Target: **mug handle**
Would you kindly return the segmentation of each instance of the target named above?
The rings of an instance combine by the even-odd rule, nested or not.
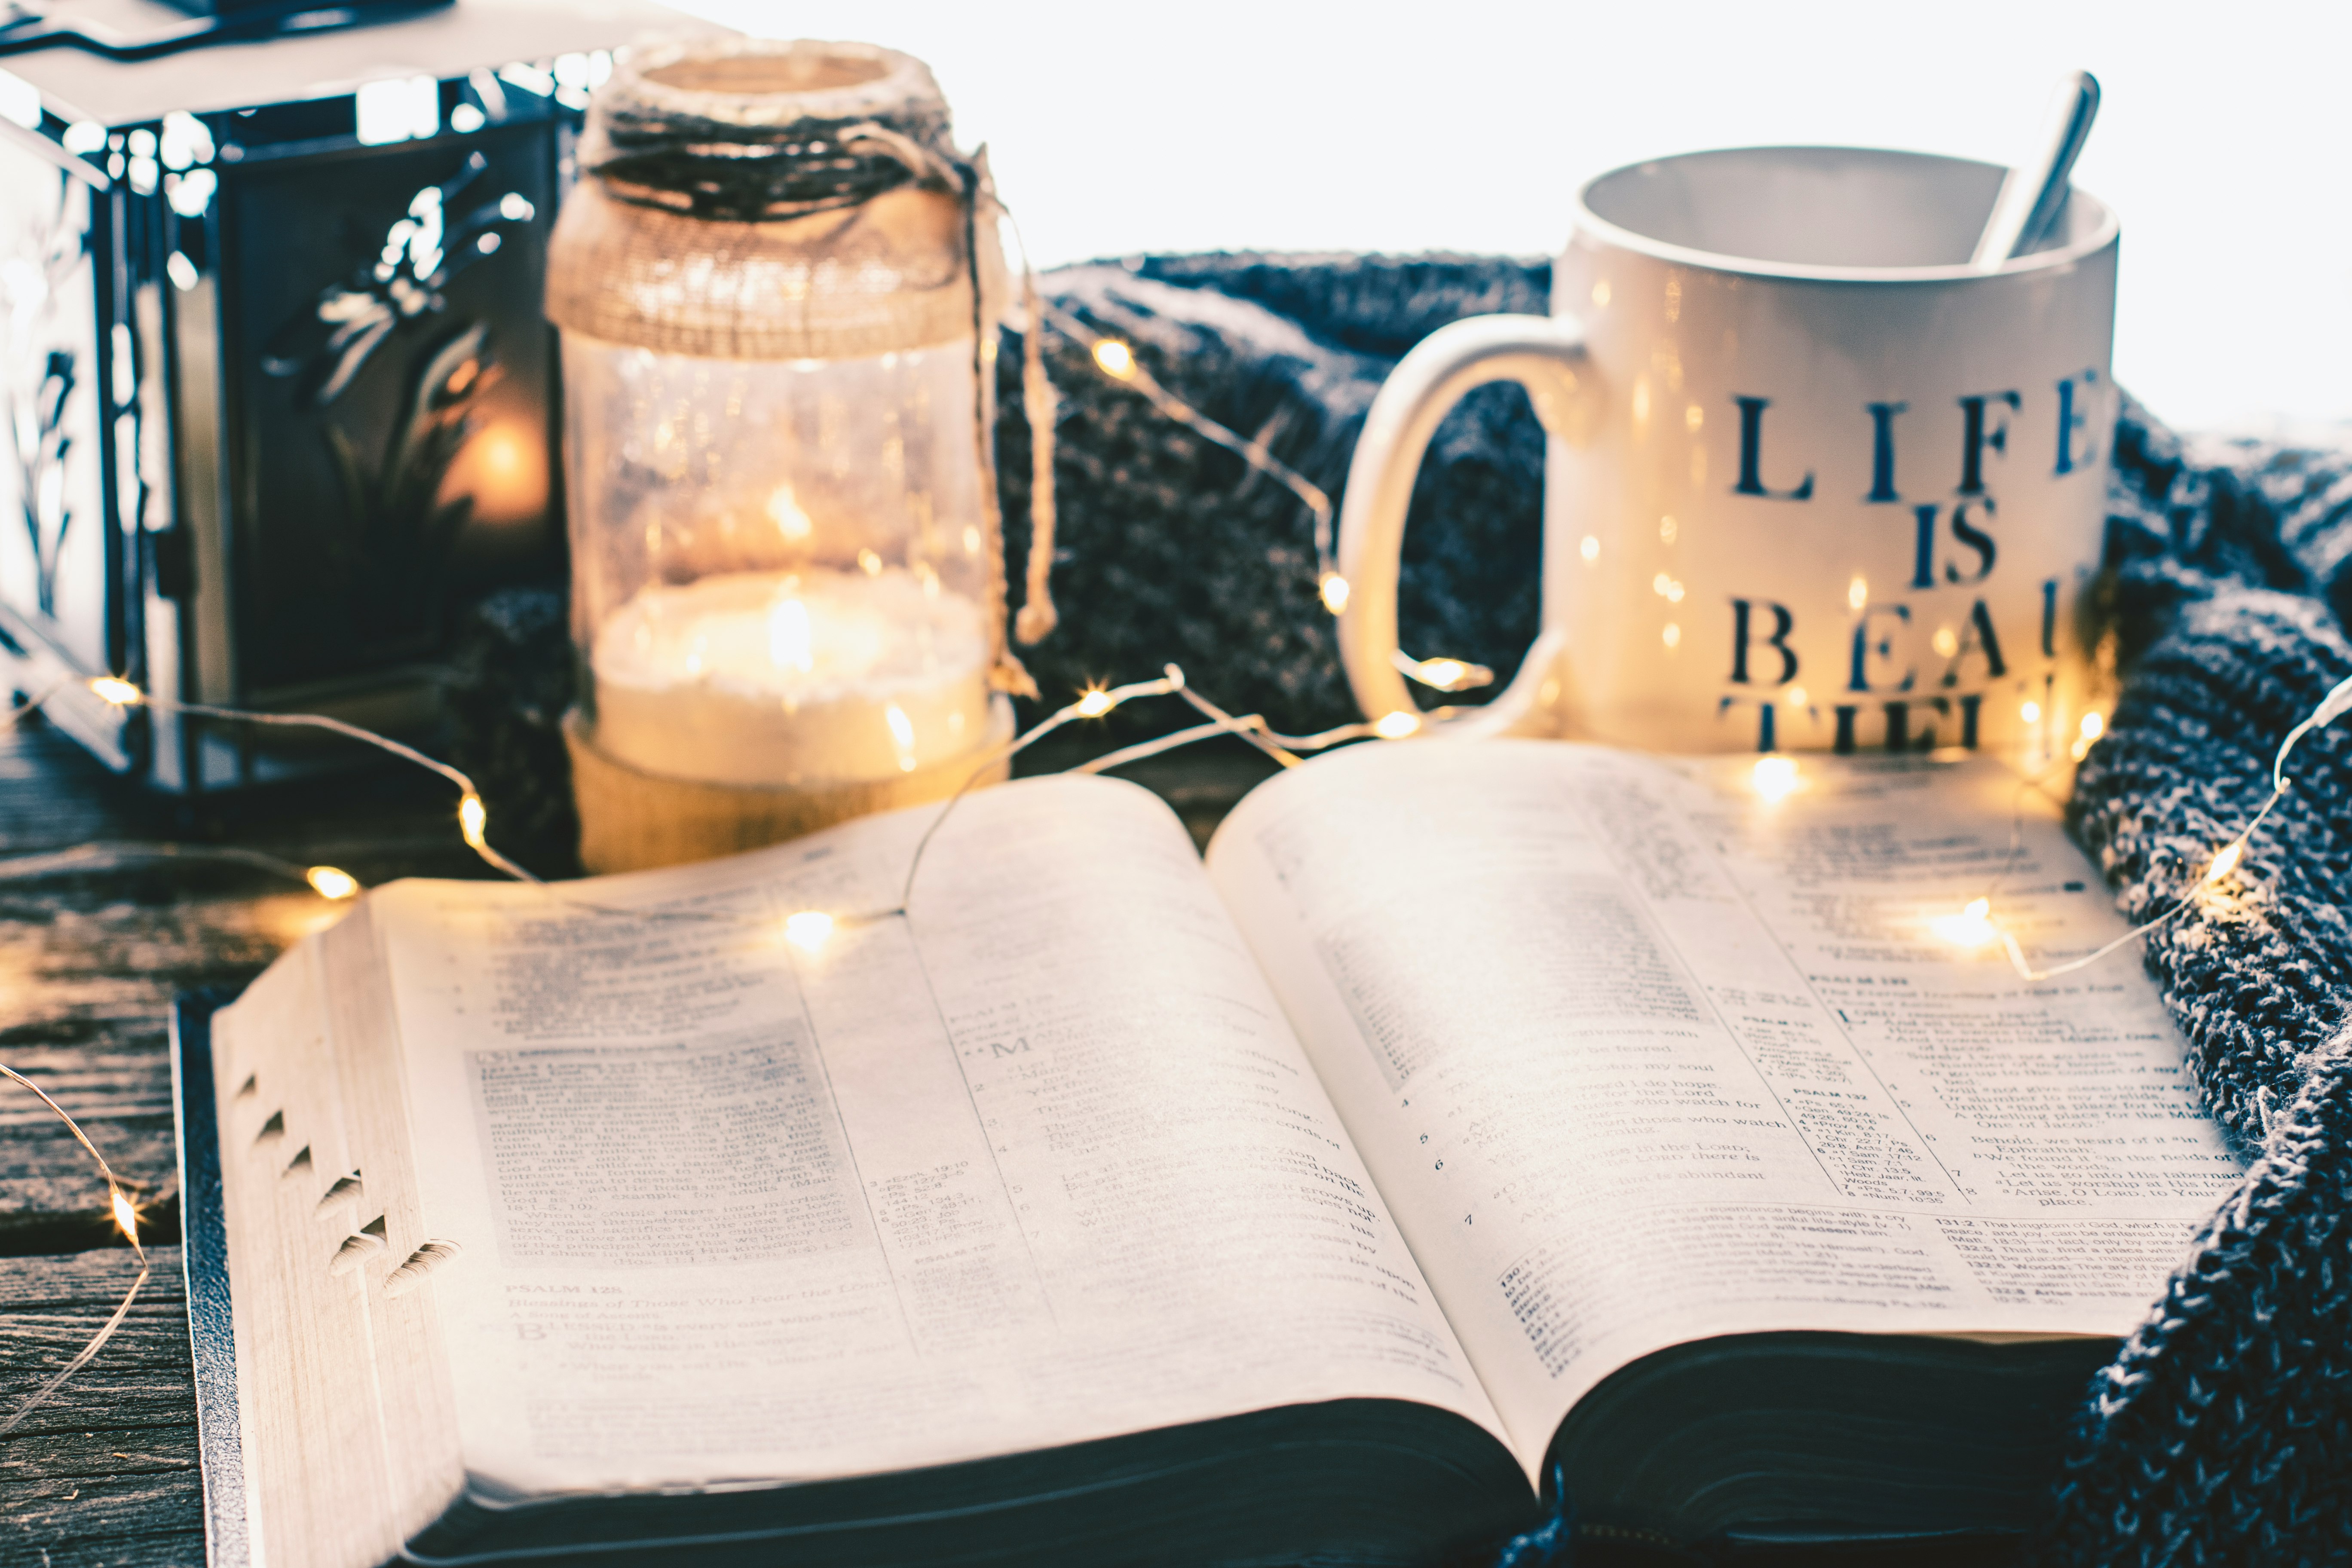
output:
[[[1350,464],[1339,523],[1338,572],[1348,586],[1339,628],[1342,665],[1360,710],[1373,722],[1401,712],[1416,716],[1422,731],[1469,738],[1508,732],[1559,695],[1541,691],[1565,642],[1562,629],[1547,626],[1531,647],[1508,687],[1486,705],[1422,716],[1396,664],[1398,578],[1407,511],[1421,460],[1438,425],[1464,395],[1477,385],[1507,378],[1525,386],[1541,426],[1554,437],[1578,439],[1586,398],[1597,388],[1581,325],[1574,318],[1495,313],[1456,321],[1424,338],[1398,363],[1369,409]]]

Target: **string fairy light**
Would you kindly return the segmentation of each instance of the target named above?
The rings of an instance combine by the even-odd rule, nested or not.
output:
[[[73,1117],[30,1077],[0,1063],[0,1076],[29,1090],[58,1118],[97,1165],[108,1189],[110,1216],[132,1250],[139,1268],[120,1304],[80,1351],[0,1421],[0,1437],[9,1434],[94,1358],[121,1325],[152,1272],[152,1262],[139,1236],[139,1207],[103,1154]]]
[[[1328,606],[1333,581],[1339,581],[1338,597],[1344,605],[1347,589],[1337,573],[1333,536],[1335,513],[1328,494],[1271,454],[1262,440],[1245,438],[1174,395],[1154,377],[1125,341],[1095,331],[1060,307],[1040,300],[1040,317],[1087,351],[1097,369],[1108,378],[1138,391],[1162,415],[1233,452],[1292,491],[1312,514],[1318,583]]]
[[[1303,736],[1279,734],[1259,714],[1232,715],[1192,689],[1172,662],[1158,679],[1088,688],[1033,728],[995,750],[969,774],[938,811],[917,841],[897,905],[856,915],[807,908],[786,915],[780,929],[783,941],[811,955],[822,952],[838,931],[908,915],[928,849],[958,805],[984,776],[1047,735],[1070,723],[1103,718],[1132,700],[1177,694],[1206,716],[1206,722],[1094,758],[1071,771],[1093,774],[1227,732],[1243,737],[1286,767],[1299,765],[1301,753],[1364,739],[1399,740],[1420,731],[1423,716],[1403,710]],[[1992,920],[1990,894],[1931,922],[1939,936],[1957,946],[1974,950],[1998,939],[2020,977],[2033,983],[2086,968],[2180,915],[2240,867],[2251,838],[2294,784],[2284,771],[2289,753],[2305,735],[2352,710],[2352,678],[2346,679],[2284,739],[2273,761],[2271,795],[2244,827],[2221,847],[2193,887],[2168,910],[2093,952],[2039,971],[2030,964],[2015,937]],[[441,775],[459,789],[458,824],[464,841],[486,863],[512,879],[541,886],[541,879],[498,851],[488,840],[488,809],[469,775],[399,742],[328,716],[259,712],[158,698],[121,677],[104,676],[86,682],[92,693],[113,705],[221,721],[319,728],[370,745]],[[78,1354],[0,1423],[0,1436],[12,1430],[100,1352],[124,1321],[152,1268],[138,1233],[139,1207],[95,1144],[63,1107],[25,1075],[0,1063],[0,1074],[35,1093],[93,1159],[108,1186],[110,1214],[139,1260],[140,1269],[114,1312]],[[363,890],[356,879],[333,866],[303,866],[234,847],[100,843],[0,862],[0,880],[133,858],[210,858],[247,863],[306,882],[321,897],[340,902]],[[1773,754],[1758,760],[1750,776],[1757,794],[1774,802],[1803,786],[1795,760]],[[566,900],[591,911],[631,918],[740,919],[713,911],[606,909]],[[61,680],[0,717],[0,728],[15,723],[72,683]],[[2084,714],[2074,746],[2075,760],[2105,729],[2102,714]],[[1431,683],[1465,680],[1478,666],[1449,670],[1442,659]],[[2011,860],[2021,846],[2021,819],[2012,837]]]
[[[246,865],[304,884],[330,901],[346,901],[364,890],[358,879],[331,864],[304,865],[240,847],[195,845],[169,841],[124,841],[93,840],[66,849],[0,859],[0,880],[17,880],[51,876],[62,872],[101,868],[142,860],[208,861]]]
[[[1037,298],[1037,317],[1087,350],[1095,367],[1108,379],[1136,390],[1166,417],[1191,429],[1241,457],[1249,465],[1289,489],[1312,515],[1318,595],[1328,615],[1342,615],[1351,595],[1349,582],[1338,570],[1334,532],[1336,515],[1328,493],[1270,453],[1263,439],[1244,437],[1169,391],[1144,365],[1129,342],[1094,331],[1064,310]],[[1400,652],[1396,666],[1411,679],[1444,693],[1490,685],[1495,674],[1486,667],[1451,658],[1415,659]]]
[[[2206,903],[2209,894],[2235,872],[2244,861],[2250,841],[2294,784],[2285,771],[2288,755],[2306,735],[2331,723],[2352,710],[2352,676],[2334,686],[2306,717],[2289,731],[2275,752],[2271,770],[2272,792],[2248,822],[2219,847],[2206,867],[2168,909],[2087,954],[2044,968],[2033,967],[2014,934],[1992,919],[1990,894],[1973,899],[1958,915],[1938,916],[1930,922],[1939,936],[1958,946],[1977,949],[1997,939],[2018,976],[2028,982],[2041,982],[2084,969]],[[2082,761],[2091,743],[2105,732],[2105,718],[2095,710],[2084,715],[2071,750],[2074,760]],[[2021,844],[2018,827],[2013,827],[2010,863],[2013,863]],[[2021,790],[2036,786],[2039,778],[2023,781]],[[1994,886],[2008,873],[2006,863]]]
[[[165,715],[184,715],[224,721],[323,730],[377,748],[445,777],[460,790],[458,818],[463,839],[486,864],[516,879],[535,884],[541,879],[496,849],[487,839],[487,808],[473,780],[464,772],[381,733],[326,715],[271,712],[182,701],[148,692],[128,680],[110,674],[85,682],[92,693],[116,708],[142,707]],[[304,876],[323,896],[346,899],[360,889],[348,875],[329,867],[317,868],[320,877]],[[62,683],[25,706],[21,712],[40,705],[64,688]],[[348,892],[329,892],[350,882]]]
[[[1391,652],[1391,663],[1401,672],[1432,689],[1447,693],[1486,687],[1494,681],[1496,673],[1488,667],[1449,658],[1417,659],[1399,649]]]
[[[1401,739],[1420,730],[1421,716],[1401,710],[1372,722],[1350,723],[1301,737],[1281,734],[1259,714],[1233,715],[1191,687],[1180,667],[1171,662],[1159,679],[1115,686],[1093,686],[1012,741],[986,753],[947,800],[917,842],[898,902],[889,909],[846,915],[823,910],[797,910],[783,922],[786,940],[807,952],[820,951],[836,930],[906,914],[929,845],[957,805],[982,779],[1040,740],[1069,723],[1105,717],[1125,703],[1140,698],[1178,695],[1206,716],[1206,722],[1092,759],[1071,772],[1093,774],[1222,734],[1236,734],[1286,767],[1298,765],[1300,755],[1360,739]],[[469,774],[383,734],[328,716],[274,713],[179,701],[148,693],[124,678],[103,675],[82,683],[109,704],[227,721],[314,727],[368,744],[446,778],[461,792],[457,819],[463,840],[485,863],[515,880],[541,886],[542,880],[496,849],[488,840],[488,808]],[[244,847],[174,844],[93,842],[68,850],[0,860],[0,881],[138,858],[215,859],[247,864],[303,882],[331,902],[351,900],[365,889],[354,876],[331,865],[303,866]],[[69,680],[36,695],[5,716],[11,723],[54,697]],[[592,912],[643,917],[643,913],[564,900]]]

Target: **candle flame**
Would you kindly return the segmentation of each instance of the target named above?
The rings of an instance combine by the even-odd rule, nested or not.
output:
[[[898,749],[898,762],[901,772],[913,773],[919,763],[914,750],[916,738],[913,725],[908,717],[898,704],[891,704],[885,709],[885,719]]]
[[[769,499],[766,510],[786,540],[795,542],[806,539],[813,531],[812,520],[797,502],[794,493],[788,483],[777,487]]]
[[[778,601],[769,614],[769,652],[772,663],[778,668],[792,668],[806,674],[812,670],[814,662],[810,618],[805,605],[797,598],[786,597]]]

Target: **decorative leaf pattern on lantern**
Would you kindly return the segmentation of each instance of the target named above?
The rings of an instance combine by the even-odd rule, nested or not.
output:
[[[431,621],[455,547],[473,510],[471,499],[441,500],[446,480],[478,424],[474,406],[500,376],[488,322],[468,321],[446,331],[416,363],[378,457],[363,452],[361,441],[331,416],[320,426],[342,501],[341,526],[320,531],[360,631],[392,636]],[[505,249],[506,237],[537,216],[532,202],[512,190],[466,208],[463,202],[490,167],[483,153],[468,152],[447,180],[416,189],[379,247],[273,333],[261,354],[261,368],[271,377],[293,380],[297,405],[324,411],[338,402],[403,326],[447,312],[446,285],[473,265]]]
[[[345,497],[344,527],[333,545],[354,591],[396,624],[430,608],[457,541],[473,510],[471,498],[438,499],[450,467],[476,427],[472,405],[501,374],[492,355],[488,324],[478,321],[458,330],[424,360],[379,461],[371,464],[346,433],[331,421],[322,429]]]
[[[401,323],[446,310],[445,286],[472,264],[499,251],[510,226],[530,222],[536,211],[527,198],[510,191],[452,220],[449,215],[459,197],[489,166],[479,151],[469,153],[449,180],[417,190],[404,216],[389,226],[382,249],[343,282],[327,285],[310,308],[281,325],[263,351],[262,366],[272,376],[298,379],[297,400],[318,409],[330,405],[350,386],[380,346]]]
[[[21,232],[17,253],[0,264],[0,303],[7,316],[7,364],[0,369],[0,417],[5,417],[20,515],[30,542],[36,605],[43,616],[55,616],[57,574],[75,514],[68,500],[67,460],[75,445],[67,430],[68,406],[79,382],[76,354],[56,343],[54,305],[87,254],[86,217],[79,216],[76,186],[60,177],[54,210],[46,211]]]

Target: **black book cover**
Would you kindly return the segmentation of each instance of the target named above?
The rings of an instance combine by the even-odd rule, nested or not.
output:
[[[174,1000],[170,1032],[182,1200],[183,1243],[209,1568],[249,1568],[251,1558],[237,1398],[236,1351],[225,1227],[211,1034],[212,1016],[234,997],[229,992],[210,990],[183,994]]]

